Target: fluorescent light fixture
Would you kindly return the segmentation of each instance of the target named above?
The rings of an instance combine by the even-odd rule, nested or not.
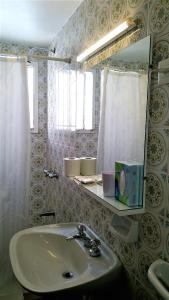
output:
[[[133,20],[131,17],[124,22],[108,33],[94,44],[79,55],[77,57],[77,61],[80,62],[84,61],[87,58],[95,53],[96,53],[96,51],[100,50],[114,40],[114,39],[119,37],[126,32],[137,26],[136,20]]]
[[[6,59],[11,58],[13,59],[14,57],[16,60],[17,56],[16,55],[6,54],[0,54],[0,58],[8,58]]]

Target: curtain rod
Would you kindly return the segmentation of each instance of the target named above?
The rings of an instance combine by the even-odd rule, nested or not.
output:
[[[44,59],[53,61],[64,62],[70,64],[71,62],[71,58],[63,58],[53,57],[47,56],[35,55],[25,55],[26,57],[27,56],[28,60],[34,59],[37,60],[44,60]],[[8,53],[0,53],[0,57],[22,57],[23,55],[20,55]]]
[[[98,67],[98,69],[101,69],[108,68],[114,71],[121,72],[138,72],[136,73],[141,72],[141,73],[144,72],[142,73],[146,72],[147,74],[147,70],[143,69],[136,69],[130,68],[126,69],[128,68],[123,68],[112,66],[107,64],[103,65],[105,64],[99,64]],[[96,68],[97,70],[97,67]]]
[[[34,59],[41,60],[45,59],[53,61],[58,61],[68,63],[70,64],[71,62],[71,58],[63,58],[51,57],[36,55],[31,55],[29,56],[28,54],[28,58],[31,59],[31,58]]]
[[[136,69],[138,70],[129,69],[123,70],[125,69],[115,69],[110,67],[109,69],[115,72],[123,73],[127,74],[125,73],[137,73],[139,75],[143,74],[147,74],[147,71],[143,69]]]

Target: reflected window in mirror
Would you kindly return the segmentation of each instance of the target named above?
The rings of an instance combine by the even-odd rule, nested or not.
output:
[[[115,171],[115,162],[120,161],[137,162],[144,165],[145,145],[146,117],[147,100],[148,78],[148,72],[150,52],[150,35],[113,55],[96,67],[100,69],[101,77],[100,84],[101,88],[100,103],[101,101],[100,121],[98,143],[97,166],[97,173],[101,173],[104,171]]]

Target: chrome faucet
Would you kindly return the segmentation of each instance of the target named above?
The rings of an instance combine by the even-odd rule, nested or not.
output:
[[[85,234],[86,229],[85,225],[81,224],[77,226],[77,227],[80,237],[84,238],[82,237],[86,237],[86,232]]]
[[[87,236],[85,232],[86,230],[86,229],[85,225],[81,224],[77,226],[78,233],[71,236],[66,237],[66,240],[72,240],[77,238],[78,239],[82,239],[84,243],[84,247],[89,248],[88,253],[89,251],[89,255],[93,257],[97,257],[101,255],[101,252],[99,247],[101,244],[100,240],[98,239],[92,239]]]
[[[49,171],[48,177],[51,178],[57,178],[58,180],[59,176],[58,173],[55,171],[51,171],[50,173]]]
[[[77,226],[78,233],[74,235],[67,237],[66,240],[70,240],[78,238],[82,238],[82,239],[86,237],[86,232],[85,234],[86,229],[85,225],[81,224]]]
[[[99,247],[101,244],[100,240],[96,239],[94,239],[90,241],[90,244],[89,255],[93,257],[97,257],[101,255],[101,251],[100,251]]]
[[[51,170],[45,169],[42,171],[44,171],[46,178],[48,176],[50,178],[57,178],[58,180],[59,176],[58,172],[54,171],[56,170]]]

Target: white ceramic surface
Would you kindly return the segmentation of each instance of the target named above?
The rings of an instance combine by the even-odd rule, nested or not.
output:
[[[66,223],[64,224],[46,225],[23,230],[15,234],[12,238],[10,244],[10,258],[14,274],[23,287],[33,292],[40,293],[46,293],[55,292],[83,285],[87,283],[96,281],[101,278],[108,275],[112,276],[112,271],[114,275],[120,271],[121,267],[121,263],[115,254],[101,241],[101,257],[91,257],[88,253],[88,249],[84,247],[82,239],[66,240],[66,237],[71,236],[77,233],[77,227],[80,223]],[[87,229],[86,232],[88,237],[95,238],[100,238],[85,225]],[[73,277],[68,279],[63,277],[64,272],[73,272]]]
[[[168,300],[169,300],[169,263],[161,259],[159,259],[157,260],[151,264],[148,270],[148,277],[150,281],[153,285],[157,291],[162,297],[163,299]]]

